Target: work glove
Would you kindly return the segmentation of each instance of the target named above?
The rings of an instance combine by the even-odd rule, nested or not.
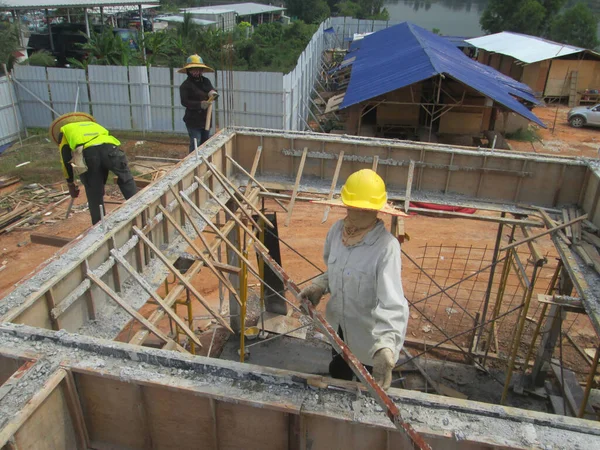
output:
[[[77,198],[79,195],[80,191],[78,186],[73,182],[68,182],[67,184],[69,193],[72,198]]]
[[[205,101],[201,101],[201,108],[202,110],[206,110],[209,107],[210,103],[211,102]]]
[[[373,377],[376,383],[384,390],[386,390],[390,387],[392,378],[392,371],[395,365],[393,351],[388,348],[382,348],[376,352],[373,358]]]
[[[306,299],[312,303],[312,305],[316,307],[319,303],[325,292],[325,288],[314,283],[306,287],[301,290],[300,294],[303,299]]]

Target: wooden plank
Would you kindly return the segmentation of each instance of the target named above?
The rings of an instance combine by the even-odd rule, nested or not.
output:
[[[500,249],[500,251],[505,251],[520,245],[557,231],[587,218],[587,214],[585,214],[573,220],[558,226],[548,229],[545,231],[513,243],[507,246]]]
[[[589,267],[593,267],[593,262],[589,256],[587,254],[582,248],[580,245],[575,244],[571,247],[573,251],[579,255],[585,264]]]
[[[249,201],[243,193],[206,158],[202,156],[202,158],[209,169],[223,188],[240,208],[244,209],[244,207],[237,198],[238,194],[253,211],[256,214],[271,228],[275,227],[264,214],[255,206],[253,202]],[[233,195],[229,190],[230,188],[233,192]]]
[[[75,372],[75,377],[82,403],[82,407],[91,443],[90,449],[152,449],[145,418],[140,409],[142,403],[140,386],[135,383],[129,383],[95,375],[93,376]]]
[[[175,342],[167,336],[145,318],[141,314],[125,301],[118,296],[114,291],[99,278],[91,272],[87,272],[87,277],[109,296],[113,300],[120,306],[130,315],[137,320],[150,331],[166,343]],[[176,343],[176,347],[179,351],[187,353],[185,349]]]
[[[407,181],[405,197],[404,204],[404,212],[408,212],[410,208],[410,201],[413,181],[415,164],[415,160],[410,160],[410,164],[409,164]]]
[[[565,233],[567,237],[568,238],[572,240],[573,240],[573,234],[572,229],[570,225],[565,226]],[[563,223],[566,224],[570,221],[567,209],[562,209],[562,213]]]
[[[157,449],[218,449],[210,445],[215,441],[210,399],[201,396],[191,395],[188,392],[168,389],[158,386],[141,386],[142,392],[145,401],[145,406],[153,447]]]
[[[233,220],[255,241],[264,251],[269,251],[256,236],[255,231],[248,228],[241,220],[237,218],[236,214],[232,211],[219,199],[217,195],[213,192],[197,177],[196,180],[202,188],[204,188],[209,195],[230,217]],[[262,231],[262,229],[255,221],[249,213],[244,208],[240,208],[242,212],[255,227],[260,231]],[[232,198],[235,196],[229,194]]]
[[[136,234],[143,240],[154,253],[171,271],[185,286],[192,294],[222,326],[233,334],[234,332],[226,321],[215,311],[213,309],[208,302],[194,287],[173,265],[168,259],[138,228],[134,226],[133,229]]]
[[[197,336],[195,334],[188,326],[185,322],[175,311],[165,304],[163,300],[141,275],[115,250],[111,250],[112,255],[123,267],[158,304],[172,320],[174,320],[181,329],[199,348],[203,347]]]
[[[582,239],[591,244],[592,244],[597,247],[600,248],[600,238],[594,234],[588,232],[584,230],[582,230]]]
[[[168,212],[168,211],[161,206],[160,208],[167,219],[171,222],[174,227],[195,252],[202,261],[227,288],[233,294],[237,301],[241,305],[241,301],[233,285],[229,281],[215,266],[204,254],[185,232]],[[232,267],[227,265],[226,265],[228,267]]]
[[[0,448],[2,448],[14,435],[21,427],[35,412],[40,406],[53,392],[63,380],[66,376],[66,371],[62,369],[55,371],[44,384],[25,405],[23,408],[18,411],[0,431]]]
[[[258,186],[260,186],[254,177],[256,173],[262,152],[263,149],[262,146],[258,146],[256,151],[251,169],[249,173],[233,160],[229,155],[225,155],[239,168],[250,178],[246,186],[246,192],[249,192],[253,180]]]
[[[75,383],[72,372],[68,371],[65,378],[66,384],[66,394],[68,406],[72,417],[75,430],[77,433],[80,445],[82,449],[88,449],[90,446],[90,442],[84,418],[80,400]]]
[[[269,190],[261,183],[250,173],[245,170],[238,162],[233,159],[229,154],[224,155],[231,161],[236,168],[237,168],[249,178],[249,182],[246,187],[245,193],[248,193],[250,190],[252,182],[253,182],[261,189],[265,192],[269,192]],[[284,209],[285,212],[289,211],[286,206],[278,200],[274,199],[277,204]]]
[[[597,250],[594,246],[586,242],[579,242],[579,246],[586,255],[591,262],[592,266],[596,271],[596,272],[600,274],[600,255]]]
[[[170,186],[170,189],[179,205],[194,229],[198,237],[201,241],[211,257],[215,260],[217,260],[217,256],[216,254],[204,236],[202,232],[188,211],[183,201],[174,186]],[[135,225],[139,228],[138,224]]]
[[[191,200],[185,193],[181,192],[182,197],[192,208],[210,228],[214,229],[213,230],[225,244],[231,248],[241,259],[249,265],[249,270],[252,270],[251,262],[246,258],[244,256],[235,245],[234,246],[221,231],[214,224]]]
[[[338,159],[335,170],[333,176],[331,185],[327,199],[331,200],[333,197],[337,183],[344,157],[344,152],[343,150],[338,154]],[[321,223],[325,223],[327,220],[329,212],[331,208],[330,206],[326,206],[324,212],[323,217]]]
[[[581,224],[582,223],[578,222],[572,225],[571,230],[572,228],[573,238],[576,243],[577,242],[582,239],[581,238]],[[577,208],[573,207],[569,207],[568,209],[569,213],[569,217],[571,220],[577,217],[578,215]]]
[[[295,182],[290,203],[288,207],[288,214],[286,218],[285,225],[286,227],[289,226],[293,212],[293,209],[302,175],[308,151],[306,146],[303,151]]]
[[[567,403],[573,414],[577,415],[583,401],[584,393],[583,389],[581,388],[575,375],[572,371],[563,367],[561,372],[561,366],[559,360],[553,359],[551,364],[552,370],[560,385],[564,378],[564,383],[563,387],[567,402]],[[594,411],[588,403],[585,412],[585,418],[590,419],[596,419]]]
[[[41,233],[31,233],[30,236],[31,243],[39,244],[57,247],[62,247],[68,244],[74,239],[68,238],[52,235]]]

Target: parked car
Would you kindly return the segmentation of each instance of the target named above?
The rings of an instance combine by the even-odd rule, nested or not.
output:
[[[583,106],[576,107],[571,109],[568,114],[568,121],[571,126],[578,128],[585,126],[600,126],[600,104],[595,105],[587,107]]]

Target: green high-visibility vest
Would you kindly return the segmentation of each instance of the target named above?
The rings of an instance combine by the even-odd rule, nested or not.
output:
[[[84,149],[93,146],[104,144],[112,144],[118,146],[120,145],[120,141],[109,134],[109,131],[97,123],[89,121],[85,121],[83,122],[76,122],[68,124],[62,127],[60,131],[63,133],[64,140],[68,143],[70,148],[73,150],[82,145]]]

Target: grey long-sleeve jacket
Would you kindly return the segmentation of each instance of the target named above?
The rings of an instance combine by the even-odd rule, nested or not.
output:
[[[324,250],[324,259],[327,265],[327,272],[316,279],[315,283],[329,290],[331,295],[326,307],[326,319],[336,331],[341,327],[344,338],[350,349],[363,364],[373,365],[373,356],[379,349],[387,347],[393,351],[395,359],[398,359],[405,337],[409,314],[408,304],[403,292],[401,280],[401,254],[399,242],[385,228],[381,219],[365,237],[361,243],[350,247],[345,247],[342,242],[343,219],[334,224],[327,234]]]

